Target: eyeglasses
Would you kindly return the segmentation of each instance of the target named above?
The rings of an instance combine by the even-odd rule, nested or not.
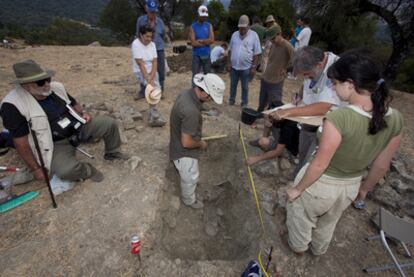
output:
[[[34,82],[38,85],[36,86],[43,87],[47,81],[48,84],[49,83],[51,82],[51,77],[44,79]]]

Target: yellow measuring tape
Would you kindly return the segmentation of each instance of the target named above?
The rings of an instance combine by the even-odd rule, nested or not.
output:
[[[251,184],[254,196],[256,203],[257,208],[263,231],[264,233],[265,231],[264,224],[260,206],[256,191],[256,190],[252,174],[251,169],[249,165],[247,165],[247,167]],[[241,127],[239,124],[239,130],[240,138],[243,149],[246,162],[247,162],[248,157],[246,147],[244,141],[243,132]]]
[[[263,233],[265,233],[265,229],[262,214],[260,205],[257,194],[253,177],[250,166],[248,164],[247,167],[249,175],[250,182],[252,187],[253,193],[255,199],[256,205],[260,220],[263,231]],[[239,124],[239,133],[240,139],[243,149],[246,162],[247,162],[248,156],[247,151],[244,140],[243,132],[241,127]],[[269,275],[266,271],[265,267],[263,265],[261,257],[261,251],[259,251],[258,256],[258,261],[262,271],[266,277],[269,277]]]

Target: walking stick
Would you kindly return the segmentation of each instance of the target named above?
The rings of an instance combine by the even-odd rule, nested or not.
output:
[[[44,175],[46,184],[48,187],[49,192],[52,202],[54,208],[57,208],[57,204],[55,200],[53,192],[51,186],[49,176],[44,163],[43,156],[42,156],[39,144],[35,131],[31,129],[31,132],[33,139],[35,145],[36,151],[38,155],[41,168]]]

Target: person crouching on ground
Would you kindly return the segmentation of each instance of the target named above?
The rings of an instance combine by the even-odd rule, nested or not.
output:
[[[337,223],[343,212],[357,196],[360,185],[362,191],[370,190],[385,174],[389,167],[392,157],[397,150],[400,144],[403,121],[402,115],[396,110],[389,107],[389,91],[380,74],[380,68],[371,57],[358,52],[353,51],[345,54],[328,69],[328,76],[333,82],[334,88],[340,99],[349,102],[349,106],[328,113],[324,122],[322,133],[318,132],[320,139],[319,147],[314,158],[301,169],[295,179],[294,186],[287,190],[287,214],[288,242],[292,250],[298,253],[302,253],[307,250],[309,246],[314,255],[324,254],[327,250]],[[362,176],[369,167],[368,175],[361,184]]]
[[[225,85],[222,79],[215,74],[196,74],[193,79],[195,87],[182,93],[177,97],[171,112],[170,119],[170,132],[169,155],[180,175],[181,194],[183,203],[188,206],[197,209],[203,208],[203,204],[201,200],[197,199],[195,192],[199,174],[198,160],[202,150],[206,149],[208,145],[206,141],[201,140],[202,134],[202,120],[201,109],[202,103],[213,100],[216,104],[222,104]]]
[[[155,43],[152,42],[153,30],[150,26],[143,26],[139,28],[138,38],[133,41],[132,45],[133,67],[133,71],[140,83],[140,89],[135,99],[137,100],[145,98],[146,85],[150,85],[154,88],[160,88],[159,79],[157,71],[157,53]],[[165,126],[166,122],[159,113],[156,108],[156,105],[150,103],[148,123],[150,127],[160,127]]]
[[[75,154],[77,145],[81,142],[91,142],[103,138],[105,145],[105,152],[104,159],[109,160],[119,159],[126,160],[129,156],[120,152],[121,141],[117,123],[113,118],[105,116],[98,116],[93,118],[87,113],[83,111],[80,103],[67,93],[62,83],[52,81],[53,71],[44,71],[34,60],[26,60],[15,64],[13,68],[17,79],[15,88],[2,101],[0,111],[4,126],[10,131],[15,148],[35,179],[40,180],[45,179],[37,154],[33,137],[37,137],[44,162],[48,171],[61,179],[71,181],[90,179],[96,182],[103,181],[103,174],[90,164],[78,161]]]
[[[248,165],[253,165],[259,162],[276,158],[282,155],[286,148],[294,157],[298,154],[299,137],[299,130],[297,126],[297,123],[290,120],[283,119],[281,120],[275,120],[265,115],[265,127],[263,133],[263,135],[260,139],[249,141],[249,144],[253,146],[259,147],[265,152],[259,155],[250,156],[247,161]],[[270,107],[271,109],[283,105],[283,102],[278,101],[271,104]]]

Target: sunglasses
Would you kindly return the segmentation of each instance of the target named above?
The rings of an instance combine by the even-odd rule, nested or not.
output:
[[[38,85],[36,86],[43,87],[47,81],[48,84],[49,83],[51,82],[51,78],[50,77],[45,79],[44,79],[34,82]]]

